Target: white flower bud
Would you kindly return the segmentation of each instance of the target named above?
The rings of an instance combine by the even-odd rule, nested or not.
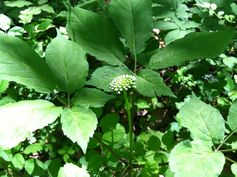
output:
[[[131,88],[135,88],[136,86],[136,77],[132,75],[124,74],[126,75],[121,75],[117,77],[116,77],[112,80],[110,84],[110,88],[118,94],[119,94],[124,91],[126,91]]]

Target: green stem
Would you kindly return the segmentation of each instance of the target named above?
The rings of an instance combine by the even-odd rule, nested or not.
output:
[[[70,95],[71,94],[67,93],[67,107],[70,108],[71,106],[70,99]]]
[[[137,56],[138,55],[134,54],[134,61],[135,59],[134,64],[134,72],[136,75],[137,67]]]
[[[217,147],[216,151],[218,151],[225,143],[226,142],[227,142],[230,137],[234,135],[237,131],[237,129],[235,129],[232,133],[228,135],[222,143]]]
[[[131,109],[132,107],[130,101],[128,97],[128,95],[126,91],[122,92],[124,93],[125,104],[125,108],[127,112],[129,127],[129,140],[130,154],[129,165],[131,169],[130,168],[129,175],[131,177],[132,175],[132,168],[133,152],[133,123],[131,113]]]
[[[233,163],[237,163],[237,162],[228,157],[225,156],[226,160],[228,160],[228,161]]]
[[[219,151],[223,152],[230,152],[237,151],[237,149],[224,149]]]

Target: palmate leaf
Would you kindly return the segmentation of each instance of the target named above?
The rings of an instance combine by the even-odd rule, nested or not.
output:
[[[109,14],[115,24],[122,35],[126,40],[128,44],[128,46],[133,55],[135,55],[141,53],[145,48],[146,47],[145,42],[151,37],[152,27],[152,1],[150,0],[112,0],[109,5]]]
[[[90,110],[90,109],[83,107],[74,107],[70,109],[65,109],[63,113],[61,118],[62,128],[65,135],[74,142],[78,143],[84,153],[86,153],[87,145],[88,147],[89,139],[93,136],[95,129],[96,131],[98,121],[97,120],[95,113]]]
[[[71,93],[78,89],[80,89],[85,83],[89,68],[85,53],[82,49],[78,44],[63,38],[62,36],[54,39],[48,46],[46,52],[46,61],[53,72],[55,76],[58,80],[60,89]]]
[[[143,69],[145,70],[141,70],[138,74],[136,84],[136,90],[142,95],[150,97],[163,96],[168,96],[175,97],[175,96],[168,86],[166,86],[163,80],[158,73],[148,69]]]
[[[171,171],[175,173],[174,177],[190,177],[190,173],[192,177],[219,177],[223,169],[225,162],[225,158],[223,153],[219,152],[213,152],[211,148],[207,145],[203,144],[203,142],[197,141],[189,142],[191,141],[184,141],[175,146],[173,150],[171,151],[169,159],[169,165],[171,169]]]
[[[96,13],[79,8],[73,8],[70,16],[70,20],[67,26],[68,31],[71,37],[81,46],[82,46],[85,51],[94,56],[98,59],[112,65],[120,65],[124,58],[122,49],[122,45],[117,36],[117,31],[116,33],[115,27],[106,17],[96,14]]]
[[[68,163],[66,164],[62,167],[60,169],[58,175],[58,177],[90,177],[89,173],[87,172],[88,171],[75,165],[71,163]]]
[[[215,57],[222,53],[230,42],[234,35],[234,31],[230,30],[224,30],[226,31],[214,32],[196,32],[192,33],[181,39],[177,40],[166,47],[157,51],[151,58],[149,64],[149,68],[154,69],[158,69],[165,68],[173,66],[178,66],[184,64],[185,62],[210,57]]]
[[[35,100],[33,101],[22,101],[15,103],[11,103],[0,107],[0,147],[7,149],[13,148],[14,147],[31,135],[31,133],[48,125],[49,124],[54,122],[63,110],[59,107],[54,106],[54,104],[50,102],[42,100]]]
[[[0,80],[14,81],[21,84],[25,85],[30,88],[32,88],[40,92],[49,92],[56,88],[56,82],[51,71],[43,59],[38,56],[26,43],[19,39],[11,36],[8,36],[4,34],[0,34]]]
[[[219,141],[224,139],[225,126],[225,122],[222,116],[219,112],[218,110],[207,104],[201,101],[197,98],[192,98],[183,105],[177,115],[177,119],[181,126],[187,128],[191,133],[192,138],[195,140],[201,140],[206,142],[210,144],[214,141]]]

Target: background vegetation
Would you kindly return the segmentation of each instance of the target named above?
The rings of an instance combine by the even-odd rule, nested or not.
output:
[[[233,0],[70,0],[1,0],[0,5],[0,146],[0,177],[89,177],[191,177],[237,177],[237,102],[237,42],[236,38],[237,12],[237,3]],[[111,83],[121,85],[117,79],[121,76],[134,76],[136,80],[132,88],[127,90],[123,87],[121,93],[111,87]]]

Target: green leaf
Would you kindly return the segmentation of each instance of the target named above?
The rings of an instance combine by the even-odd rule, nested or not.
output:
[[[180,39],[184,37],[188,34],[194,31],[190,30],[183,30],[177,29],[169,32],[168,32],[164,39],[166,44],[167,45],[171,43],[176,40]]]
[[[88,72],[89,67],[87,62],[85,53],[82,49],[78,44],[63,38],[62,36],[54,39],[48,46],[46,52],[46,61],[58,80],[61,90],[66,91],[71,93],[78,89],[79,89],[84,86]]]
[[[237,163],[235,163],[231,165],[231,169],[232,173],[236,176],[235,177],[237,176]]]
[[[166,86],[163,80],[157,72],[147,69],[143,69],[145,70],[141,70],[138,74],[136,84],[136,90],[141,94],[145,96],[151,97],[162,96],[168,96],[175,97],[175,96],[168,86]]]
[[[4,93],[8,88],[9,86],[9,82],[4,80],[1,80],[0,83],[0,94]]]
[[[151,150],[155,151],[159,151],[160,150],[161,142],[159,138],[153,135],[149,138],[148,143],[148,148]]]
[[[20,8],[28,6],[30,6],[32,3],[28,1],[24,0],[17,0],[15,1],[4,1],[4,4],[9,7],[15,7]]]
[[[106,103],[108,101],[114,98],[114,96],[110,95],[107,94],[100,90],[93,88],[83,88],[78,91],[78,92],[73,98],[72,103],[74,106],[78,106],[79,105],[91,107],[98,108],[103,107]]]
[[[62,128],[65,135],[75,143],[76,142],[80,146],[84,153],[86,153],[87,146],[89,142],[89,140],[93,135],[97,127],[97,119],[95,113],[91,111],[91,110],[84,107],[74,107],[71,109],[65,109],[63,113],[61,118]]]
[[[110,92],[112,91],[109,86],[110,82],[116,77],[125,74],[131,74],[129,70],[123,67],[116,67],[108,66],[104,66],[95,70],[87,84],[90,85],[94,86],[105,91]]]
[[[85,10],[80,8],[73,8],[70,21],[67,28],[71,37],[81,46],[83,47],[85,51],[94,56],[98,59],[112,65],[120,65],[124,58],[122,49],[122,45],[117,36],[115,27],[107,18],[90,11]]]
[[[109,8],[109,12],[110,16],[117,27],[120,31],[122,35],[126,40],[127,42],[131,52],[135,55],[140,53],[144,50],[146,46],[145,42],[151,37],[152,27],[152,1],[150,0],[112,0],[110,3]]]
[[[49,92],[56,88],[56,83],[49,68],[43,59],[38,56],[26,43],[19,39],[11,36],[8,36],[4,34],[0,34],[0,79],[3,80],[14,81],[27,86],[41,92]]]
[[[101,126],[103,132],[112,131],[114,128],[115,130],[116,125],[119,121],[119,115],[116,113],[108,113],[110,114],[105,114],[107,115],[103,116],[100,122],[100,126]]]
[[[6,31],[10,28],[12,20],[7,16],[3,14],[0,14],[0,21],[1,21],[0,25],[0,29],[4,31]]]
[[[210,57],[215,57],[222,53],[230,42],[234,35],[234,32],[230,30],[225,30],[227,31],[213,32],[196,32],[192,33],[181,39],[177,40],[166,47],[162,49],[157,51],[151,58],[150,62],[149,63],[149,67],[152,69],[158,69],[165,68],[176,65],[176,66],[183,65],[185,62]]]
[[[177,115],[177,120],[179,121],[180,125],[186,128],[188,128],[191,133],[192,138],[195,140],[200,140],[212,143],[212,141],[221,140],[225,139],[224,138],[225,126],[225,122],[222,116],[219,112],[218,110],[207,104],[201,101],[197,98],[193,98],[185,102],[185,103],[181,108],[178,114]]]
[[[35,165],[34,159],[30,159],[26,161],[25,164],[24,169],[25,167],[26,172],[30,175],[32,175],[33,171],[34,171]]]
[[[233,131],[237,130],[237,102],[234,102],[231,106],[229,110],[228,120],[227,118],[227,120],[228,124]]]
[[[0,146],[6,149],[9,149],[14,147],[31,135],[31,133],[38,129],[40,129],[55,121],[60,114],[62,110],[60,107],[57,107],[53,104],[47,101],[41,100],[35,100],[33,101],[22,101],[15,103],[11,103],[0,107]]]
[[[87,172],[88,171],[82,168],[79,168],[79,167],[71,163],[68,163],[63,166],[65,167],[61,167],[59,171],[58,177],[90,177],[89,173]]]
[[[224,155],[220,152],[213,152],[211,148],[208,146],[197,141],[192,142],[188,141],[184,141],[175,146],[175,147],[171,152],[169,159],[169,165],[171,169],[175,174],[175,177],[190,177],[190,173],[192,177],[219,177],[220,173],[221,173],[225,163],[225,159]]]
[[[24,168],[25,162],[25,160],[23,156],[21,155],[23,154],[18,153],[16,154],[15,154],[12,160],[12,164],[13,164],[15,168],[20,169],[20,170]]]
[[[127,142],[128,144],[128,136],[127,136],[125,128],[121,125],[122,124],[117,123],[114,129],[112,130],[114,131],[109,131],[104,133],[102,138],[105,143],[109,145],[113,143],[115,145],[114,148],[118,148],[125,145]]]
[[[41,144],[37,143],[33,144],[31,144],[25,148],[24,153],[25,154],[30,154],[38,152],[43,150],[43,148]]]
[[[2,106],[9,103],[13,103],[16,102],[14,99],[8,96],[4,96],[6,97],[2,97],[0,100],[0,106]]]

